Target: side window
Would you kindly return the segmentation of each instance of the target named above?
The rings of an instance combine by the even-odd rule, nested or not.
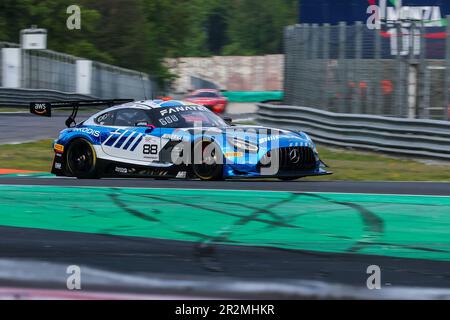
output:
[[[116,115],[114,123],[114,125],[119,126],[134,127],[138,123],[145,123],[145,122],[150,124],[150,120],[146,111],[141,109],[120,109],[116,111]]]
[[[95,122],[100,125],[106,125],[104,126],[113,125],[115,112],[108,112],[98,116],[95,120]]]

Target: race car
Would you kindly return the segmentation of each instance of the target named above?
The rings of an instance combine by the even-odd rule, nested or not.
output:
[[[187,96],[184,100],[195,104],[199,104],[204,106],[216,113],[220,114],[224,112],[228,103],[227,98],[222,95],[219,90],[211,89],[200,89],[193,92]]]
[[[85,179],[108,177],[146,177],[163,179],[174,178],[198,178],[202,180],[219,180],[231,178],[249,178],[274,177],[284,180],[291,180],[307,176],[326,175],[332,173],[325,170],[326,165],[320,160],[314,143],[306,133],[258,126],[235,126],[230,119],[223,119],[203,106],[184,101],[148,100],[144,101],[122,100],[94,100],[90,101],[54,102],[30,103],[30,112],[36,115],[50,117],[54,109],[71,107],[73,112],[66,121],[67,129],[62,130],[53,145],[55,155],[52,167],[52,174]],[[96,113],[81,123],[75,123],[79,108],[108,106],[108,108]]]

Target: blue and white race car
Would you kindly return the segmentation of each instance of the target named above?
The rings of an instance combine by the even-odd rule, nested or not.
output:
[[[199,178],[203,180],[214,180],[230,178],[247,178],[274,177],[284,180],[291,180],[303,177],[329,174],[319,157],[315,145],[308,135],[302,132],[254,126],[234,126],[229,119],[223,119],[203,106],[181,101],[148,100],[144,101],[119,100],[83,101],[30,103],[30,112],[37,115],[50,117],[54,108],[72,108],[72,113],[66,122],[68,128],[62,131],[53,146],[55,155],[51,172],[57,175],[82,178],[121,177],[187,178]],[[81,123],[76,124],[76,116],[80,107],[109,106],[108,108],[93,115]]]

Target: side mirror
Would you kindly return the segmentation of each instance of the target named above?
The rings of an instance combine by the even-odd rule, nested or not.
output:
[[[135,127],[147,127],[149,125],[147,121],[139,121],[141,122],[136,122],[135,125]]]
[[[225,117],[222,119],[226,122],[225,123],[231,126],[233,121],[231,117]]]
[[[151,133],[155,128],[154,126],[145,121],[141,121],[143,122],[139,122],[135,123],[135,127],[137,127],[146,128],[145,133]]]

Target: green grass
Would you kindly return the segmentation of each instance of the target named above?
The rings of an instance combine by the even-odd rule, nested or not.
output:
[[[44,140],[42,141],[35,142],[13,145],[0,145],[0,168],[5,169],[16,169],[38,171],[50,171],[52,163],[53,150],[52,149],[52,140]]]
[[[436,164],[436,162],[430,165],[430,161],[416,161],[400,158],[390,157],[370,152],[364,152],[330,148],[322,146],[318,146],[318,150],[321,158],[331,168],[329,168],[334,174],[328,177],[312,178],[307,179],[322,180],[356,180],[379,181],[450,181],[450,162]]]
[[[311,180],[356,180],[379,181],[450,181],[450,163],[436,164],[427,164],[424,162],[414,161],[405,159],[388,157],[374,153],[354,151],[330,148],[323,146],[318,146],[319,152],[324,162],[330,166],[330,170],[334,172],[334,175],[323,177],[311,177],[306,179]],[[50,171],[53,153],[51,146],[53,140],[45,140],[36,142],[16,145],[0,145],[0,168],[5,169],[15,169],[44,171]]]
[[[0,109],[0,113],[5,112],[29,112],[29,109],[27,108],[13,108],[5,107],[1,107]]]

